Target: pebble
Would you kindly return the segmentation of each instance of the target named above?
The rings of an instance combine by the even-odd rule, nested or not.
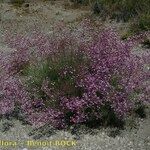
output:
[[[22,150],[29,150],[27,148],[23,148]]]

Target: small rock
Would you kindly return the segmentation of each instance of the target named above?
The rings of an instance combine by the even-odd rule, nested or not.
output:
[[[27,148],[23,148],[22,150],[29,150]]]
[[[23,6],[26,8],[28,8],[30,6],[29,3],[25,3]]]

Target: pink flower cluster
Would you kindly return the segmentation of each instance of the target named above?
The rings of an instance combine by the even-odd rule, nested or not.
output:
[[[63,26],[59,28],[51,35],[45,35],[41,33],[34,32],[31,36],[23,37],[7,37],[6,43],[11,47],[15,48],[17,50],[6,55],[2,54],[0,61],[1,63],[0,67],[1,71],[0,88],[0,114],[2,115],[9,114],[15,110],[16,105],[18,105],[25,115],[25,119],[30,123],[38,127],[48,123],[58,128],[63,128],[70,124],[85,123],[93,119],[99,119],[102,117],[101,108],[107,104],[109,104],[111,108],[118,118],[123,118],[128,115],[128,113],[136,107],[136,103],[140,102],[149,101],[149,91],[147,79],[149,78],[148,59],[145,55],[139,56],[132,52],[133,46],[139,41],[143,40],[145,35],[139,36],[123,41],[113,29],[105,29],[99,33],[85,24],[80,25],[81,30],[71,30]],[[45,97],[38,99],[34,96],[33,91],[39,90],[35,86],[31,93],[25,85],[24,80],[20,73],[25,67],[43,60],[49,60],[57,64],[57,63],[61,57],[66,57],[68,56],[73,59],[76,55],[78,58],[82,56],[81,62],[74,66],[66,65],[58,71],[58,76],[60,80],[64,80],[59,87],[55,86],[55,83],[51,81],[49,77],[44,79],[40,89]],[[74,83],[70,84],[66,81],[68,73]],[[72,89],[74,93],[68,95],[65,93]],[[55,105],[50,105],[51,103],[55,103]]]

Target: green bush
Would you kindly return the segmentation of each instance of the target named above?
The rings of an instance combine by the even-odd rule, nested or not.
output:
[[[74,56],[75,55],[70,53],[60,56],[58,60],[53,60],[48,58],[45,60],[41,60],[36,62],[36,66],[34,62],[32,65],[32,63],[22,70],[21,74],[27,77],[26,84],[30,92],[37,93],[33,96],[38,99],[39,98],[47,99],[47,95],[41,90],[43,83],[43,81],[47,80],[51,85],[53,88],[53,95],[55,92],[57,96],[59,92],[64,90],[66,96],[80,96],[82,91],[81,90],[83,89],[77,88],[76,87],[76,79],[74,75],[79,68],[81,62],[84,63],[84,62],[83,58],[78,55]],[[35,88],[38,90],[36,92],[32,90]],[[64,69],[67,67],[68,70]],[[57,97],[54,98],[57,99]],[[67,71],[70,70],[69,72]]]
[[[131,25],[131,29],[130,27],[131,32],[135,33],[136,32],[145,31],[149,31],[150,29],[150,13],[146,14],[143,14],[139,15]]]
[[[136,16],[139,16],[141,13],[146,14],[149,12],[150,8],[150,1],[148,0],[97,0],[98,4],[99,3],[105,7],[105,12],[107,12],[108,16],[113,19],[117,19],[118,21],[123,20],[123,21],[127,21],[132,18]]]
[[[123,34],[123,39],[125,39],[129,37],[130,36],[135,35],[133,34],[138,34],[144,31],[150,31],[150,13],[144,14],[146,13],[144,13],[139,15],[134,19],[132,19],[129,23],[129,28],[125,34],[124,36]],[[149,39],[147,38],[143,44],[147,46],[145,47],[149,47],[150,43]]]
[[[132,18],[136,16],[142,15],[141,14],[141,13],[145,15],[145,14],[149,13],[150,7],[150,0],[71,0],[72,2],[77,3],[83,4],[87,4],[91,5],[92,3],[92,8],[94,13],[102,14],[102,16],[108,17],[112,19],[117,19],[118,21],[123,20],[123,21],[127,21]]]

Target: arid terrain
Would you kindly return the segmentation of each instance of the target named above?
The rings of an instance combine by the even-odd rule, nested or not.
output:
[[[8,140],[17,141],[20,143],[30,139],[47,140],[60,140],[64,139],[71,140],[77,140],[77,145],[70,147],[60,147],[56,146],[47,148],[49,147],[31,148],[38,150],[56,150],[60,149],[69,150],[149,150],[150,144],[150,113],[147,109],[147,117],[143,119],[136,118],[135,123],[132,127],[126,125],[125,129],[119,130],[115,128],[106,128],[102,127],[94,129],[91,129],[84,127],[76,131],[73,135],[70,130],[66,131],[60,130],[55,130],[49,126],[45,132],[38,130],[30,136],[30,133],[34,131],[31,126],[26,124],[22,124],[22,122],[15,119],[10,120],[5,118],[0,120],[0,140]],[[71,4],[66,1],[59,0],[53,1],[47,1],[33,0],[28,2],[29,6],[28,8],[24,3],[22,7],[15,7],[8,3],[0,3],[0,52],[15,51],[3,43],[3,38],[6,33],[18,34],[19,33],[26,35],[35,30],[40,30],[47,34],[51,34],[53,28],[60,22],[64,22],[70,26],[74,26],[84,19],[88,16],[92,16],[92,13],[89,7],[82,6],[78,8],[73,8]],[[126,23],[121,23],[111,22],[107,21],[103,22],[97,17],[93,17],[93,20],[99,25],[104,26],[108,26],[110,25],[117,28],[119,32],[123,35],[126,31],[128,26]],[[15,148],[10,147],[3,147],[2,148],[0,144],[0,150],[32,150],[24,145],[25,144],[19,144],[19,146]]]

